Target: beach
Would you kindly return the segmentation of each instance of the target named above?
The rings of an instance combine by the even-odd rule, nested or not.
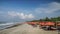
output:
[[[0,31],[0,34],[58,34],[58,32],[56,31],[46,31],[42,29],[41,29],[38,27],[34,27],[25,23],[24,24],[16,26],[16,27],[5,29]]]

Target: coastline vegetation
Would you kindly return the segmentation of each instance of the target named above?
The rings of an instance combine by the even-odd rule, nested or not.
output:
[[[52,22],[60,21],[60,17],[52,17],[54,18],[50,17],[52,18],[45,17],[47,18],[37,20],[27,21],[30,22],[35,22],[46,21],[54,21]]]

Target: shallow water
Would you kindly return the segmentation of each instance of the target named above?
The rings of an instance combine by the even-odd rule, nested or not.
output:
[[[5,28],[13,26],[15,23],[1,23],[0,26],[0,30],[2,29],[6,29]]]

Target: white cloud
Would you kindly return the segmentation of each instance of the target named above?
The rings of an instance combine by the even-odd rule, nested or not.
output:
[[[18,16],[17,15],[17,13],[16,13],[12,11],[13,12],[8,12],[8,15],[12,17]]]
[[[49,2],[46,8],[43,7],[41,8],[37,8],[36,7],[35,12],[40,13],[52,13],[56,11],[60,10],[60,3],[54,2],[50,3]]]
[[[20,13],[12,11],[13,12],[8,12],[8,15],[11,17],[19,17],[21,19],[30,19],[35,17],[31,14],[28,14]]]
[[[22,13],[20,13],[20,16],[22,19],[33,18],[35,17],[31,14],[27,14],[29,15]]]

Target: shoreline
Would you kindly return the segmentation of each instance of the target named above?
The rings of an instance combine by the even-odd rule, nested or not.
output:
[[[10,28],[0,31],[0,34],[41,34],[39,33],[44,34],[58,34],[58,32],[56,31],[46,31],[42,29],[39,29],[39,27],[34,27],[30,25],[26,24],[21,24],[23,25],[18,25],[14,27]]]
[[[9,27],[3,28],[5,29],[0,29],[0,31],[7,29],[13,28],[23,24],[19,23],[17,24],[15,24]]]

